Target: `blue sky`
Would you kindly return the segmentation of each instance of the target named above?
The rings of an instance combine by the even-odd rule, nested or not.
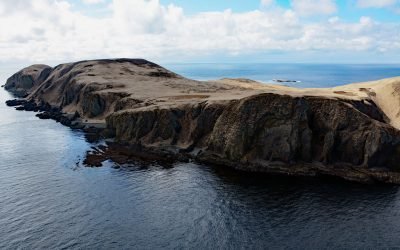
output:
[[[245,12],[260,8],[260,1],[256,0],[204,0],[200,1],[176,0],[161,0],[160,2],[166,5],[171,4],[175,4],[184,8],[189,13],[193,14],[205,11],[219,11],[227,9],[231,9],[236,12]],[[400,13],[397,13],[389,8],[357,8],[357,1],[347,0],[337,0],[336,3],[338,7],[337,15],[342,18],[348,20],[358,20],[362,16],[371,16],[381,21],[400,21]],[[291,8],[291,0],[276,0],[278,5],[284,8]],[[378,2],[381,0],[374,0]]]
[[[36,62],[61,61],[106,57],[140,57],[160,62],[291,62],[400,63],[398,56],[400,52],[400,0],[208,0],[16,0],[11,1],[0,1],[0,62],[32,60]]]
[[[222,11],[228,9],[230,9],[235,12],[246,12],[261,8],[260,7],[260,0],[179,0],[160,0],[161,4],[166,5],[173,4],[182,7],[187,14],[191,15],[203,12],[212,11]],[[400,13],[395,11],[396,6],[400,9],[400,5],[399,3],[383,8],[370,7],[368,8],[361,8],[357,7],[357,0],[337,0],[336,2],[338,9],[336,15],[346,20],[353,21],[357,20],[363,16],[370,16],[380,21],[395,22],[400,22]],[[71,0],[70,2],[74,4],[79,10],[83,10],[88,13],[94,14],[99,13],[99,9],[91,5],[84,4],[81,0]],[[291,8],[291,0],[275,0],[276,4],[284,8]],[[111,3],[111,0],[103,0],[98,6],[102,5],[105,6]],[[106,9],[100,9],[105,13]],[[374,1],[378,2],[381,0],[376,0]]]

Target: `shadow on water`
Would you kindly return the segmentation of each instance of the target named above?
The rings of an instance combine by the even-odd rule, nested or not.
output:
[[[381,246],[381,240],[391,239],[389,245],[394,246],[400,242],[398,226],[400,222],[398,209],[399,205],[399,187],[387,185],[368,185],[353,183],[332,178],[303,178],[263,175],[239,172],[215,166],[212,171],[225,186],[220,195],[231,204],[241,204],[242,206],[231,205],[225,210],[234,211],[243,210],[258,215],[246,214],[241,221],[243,226],[267,228],[271,229],[269,237],[263,233],[264,240],[258,241],[278,247],[286,246],[291,247],[350,247]],[[255,246],[261,246],[254,242]]]
[[[345,205],[347,208],[356,207],[365,202],[375,202],[384,207],[393,205],[399,192],[399,186],[395,185],[379,184],[369,185],[371,184],[363,184],[346,181],[338,178],[325,176],[315,177],[298,177],[242,172],[219,166],[210,168],[215,175],[229,187],[235,189],[235,193],[246,192],[259,192],[267,204],[271,200],[280,204],[273,204],[285,208],[287,201],[291,204],[295,204],[299,202],[304,202],[304,198],[313,197],[313,206],[326,207],[333,207]]]
[[[265,246],[282,248],[305,247],[319,248],[332,247],[360,247],[381,246],[381,241],[385,241],[385,246],[396,246],[399,242],[400,233],[397,228],[400,216],[398,186],[358,184],[329,178],[299,178],[245,173],[221,167],[206,166],[189,163],[180,163],[171,168],[165,168],[161,166],[139,166],[123,167],[117,171],[122,175],[136,181],[138,175],[148,175],[146,185],[154,185],[152,195],[160,201],[168,215],[164,215],[187,229],[181,237],[189,242],[191,246],[202,248],[239,248],[245,246],[249,248],[261,249]],[[183,247],[182,242],[168,245],[175,247]],[[154,216],[150,209],[148,216]],[[160,197],[165,194],[169,197]]]

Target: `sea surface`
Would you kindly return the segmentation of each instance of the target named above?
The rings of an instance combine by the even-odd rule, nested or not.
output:
[[[192,63],[190,64],[171,64],[163,65],[169,69],[184,76],[200,80],[209,80],[225,78],[245,78],[259,81],[267,83],[274,83],[274,81],[279,79],[283,80],[300,81],[295,83],[282,83],[290,86],[303,88],[308,87],[332,87],[352,83],[377,80],[390,77],[400,76],[400,65],[392,64],[305,64],[285,64],[249,63],[245,64],[235,63]]]
[[[311,179],[250,175],[219,167],[189,163],[177,163],[173,166],[145,165],[130,165],[116,169],[111,161],[101,168],[85,168],[80,163],[86,152],[91,146],[81,132],[72,130],[53,121],[36,119],[34,112],[16,111],[3,103],[12,97],[1,88],[0,93],[0,249],[267,249],[303,249],[348,248],[353,249],[394,248],[400,246],[400,189],[396,186],[370,186],[329,179]],[[400,67],[393,65],[306,65],[197,64],[183,65],[166,65],[180,74],[198,79],[209,79],[225,77],[242,77],[266,81],[276,78],[286,78],[301,81],[300,86],[332,86],[348,82],[371,80],[400,75]],[[5,82],[6,77],[15,72],[15,68],[2,68],[0,72],[0,81]]]

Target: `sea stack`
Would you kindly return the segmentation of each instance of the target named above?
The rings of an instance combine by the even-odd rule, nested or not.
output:
[[[116,145],[125,146],[119,156],[125,160],[145,152],[158,157],[174,159],[190,159],[211,164],[223,165],[246,171],[305,176],[329,175],[360,182],[373,182],[400,183],[400,78],[392,78],[374,82],[354,84],[328,89],[298,89],[284,86],[263,84],[248,79],[225,79],[213,81],[196,81],[178,75],[154,63],[141,59],[116,59],[83,61],[59,65],[53,68],[45,65],[34,65],[21,70],[6,81],[5,89],[24,99],[10,100],[8,106],[15,106],[20,110],[41,111],[40,118],[53,118],[68,126],[89,129],[94,127],[102,129],[102,136],[113,138]],[[113,158],[113,154],[104,153],[99,159]]]

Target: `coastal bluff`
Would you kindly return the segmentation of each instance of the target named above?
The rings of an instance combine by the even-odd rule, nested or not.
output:
[[[104,59],[62,64],[55,67],[44,65],[33,65],[18,72],[8,79],[4,88],[21,99],[9,100],[7,104],[17,109],[38,112],[37,116],[43,119],[53,119],[73,128],[98,131],[100,135],[113,141],[108,147],[88,155],[88,164],[100,165],[102,161],[109,159],[122,163],[139,158],[148,158],[178,160],[193,160],[205,163],[226,166],[245,171],[298,176],[331,176],[364,183],[382,182],[400,184],[400,77],[371,82],[352,84],[333,88],[319,89],[299,89],[285,86],[261,83],[246,79],[224,79],[212,81],[198,81],[186,78],[144,59]]]

